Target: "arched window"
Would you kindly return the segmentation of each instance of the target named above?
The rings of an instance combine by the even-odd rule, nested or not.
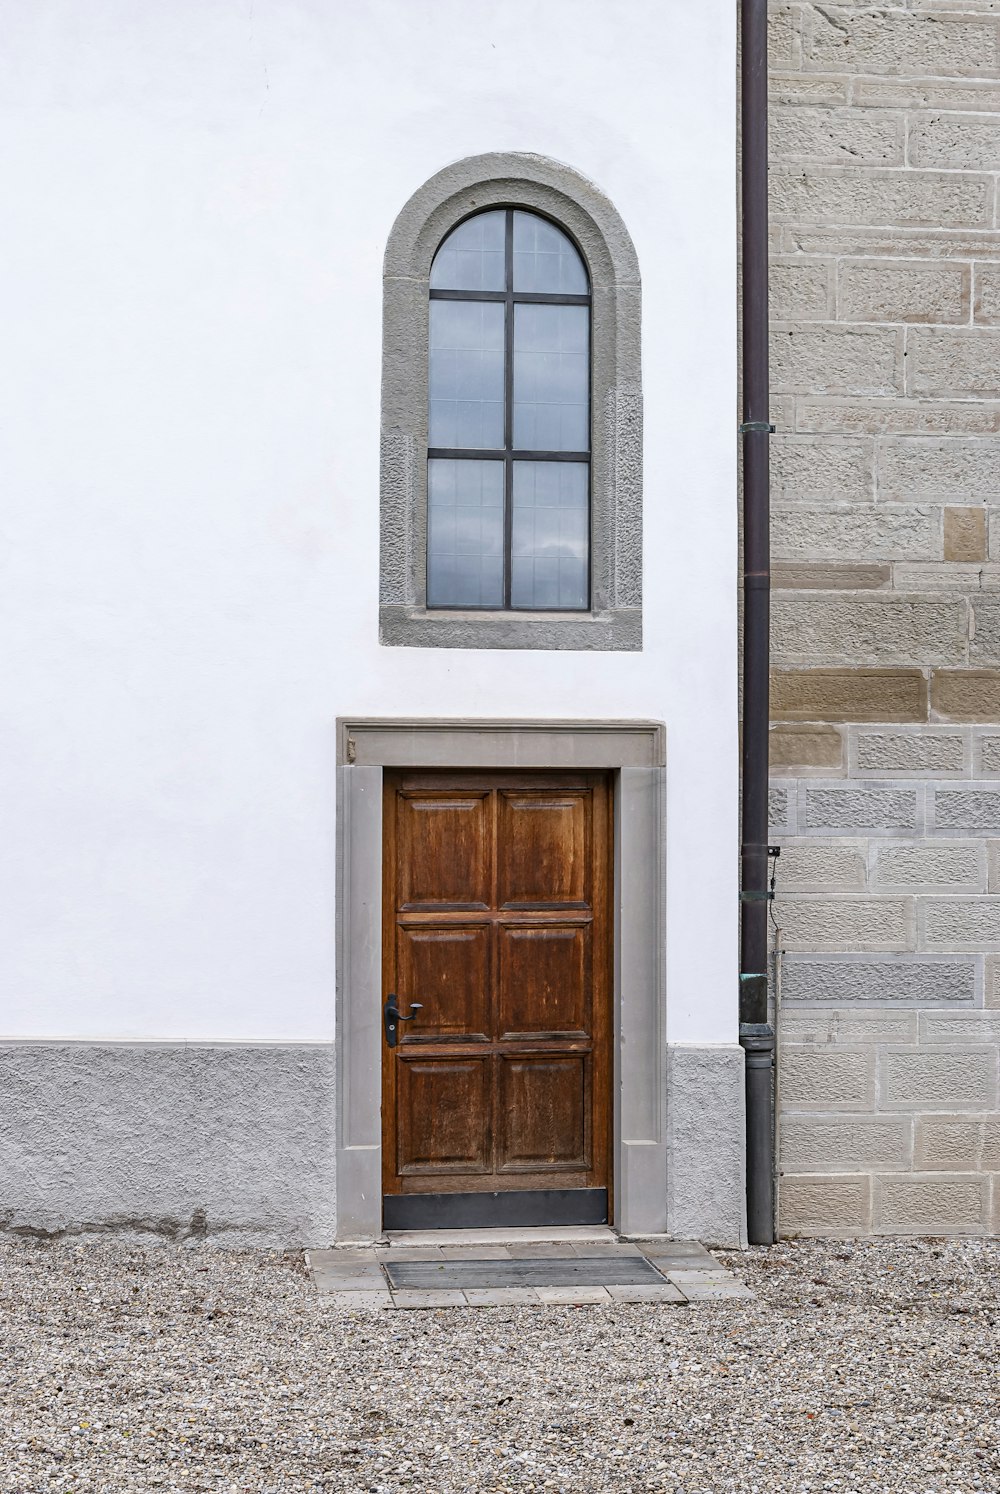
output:
[[[384,271],[379,641],[388,646],[602,650],[641,648],[642,456],[640,357],[641,290],[634,248],[619,215],[598,188],[567,166],[533,154],[499,153],[455,162],[425,183],[403,207],[388,238]]]
[[[581,255],[564,230],[537,214],[510,207],[477,213],[451,231],[437,251],[430,272],[427,607],[585,611],[589,608],[590,366],[590,281]]]

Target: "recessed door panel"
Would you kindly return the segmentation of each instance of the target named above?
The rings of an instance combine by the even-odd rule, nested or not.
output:
[[[589,1055],[521,1054],[499,1058],[499,1112],[500,1122],[498,1168],[502,1171],[534,1172],[579,1171],[588,1168],[588,1079]]]
[[[399,1172],[403,1174],[483,1174],[491,1168],[491,1139],[488,1132],[491,1057],[430,1058],[397,1051],[398,1078],[397,1095],[397,1131]]]
[[[498,895],[500,908],[582,908],[588,904],[590,873],[587,854],[587,823],[591,806],[589,794],[538,792],[501,792],[499,806],[498,864]]]
[[[434,1040],[488,1041],[492,1026],[489,1008],[491,985],[490,972],[492,928],[488,926],[404,925],[397,928],[397,985],[408,1001],[421,1003],[421,1013],[404,1028],[402,1043],[422,1043]]]
[[[491,902],[491,852],[490,795],[474,793],[460,794],[453,793],[400,795],[395,806],[399,821],[398,906],[403,909],[488,908]]]
[[[499,1034],[502,1040],[534,1035],[586,1037],[589,1033],[590,983],[589,954],[591,926],[519,925],[499,928]]]

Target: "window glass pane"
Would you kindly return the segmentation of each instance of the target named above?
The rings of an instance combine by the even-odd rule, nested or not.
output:
[[[515,211],[513,215],[513,287],[515,291],[540,293],[587,294],[589,286],[587,273],[579,253],[566,234],[549,221],[531,213]]]
[[[428,530],[427,607],[504,607],[503,567],[504,563],[504,463],[493,461],[431,459],[428,464]]]
[[[442,243],[433,261],[430,278],[431,289],[504,291],[505,287],[505,213],[503,209],[478,214],[459,225]]]
[[[511,604],[519,608],[584,610],[588,607],[589,537],[588,465],[583,463],[515,461],[513,467],[512,558]]]
[[[589,451],[589,307],[571,305],[519,304],[514,306],[513,442],[516,449]]]
[[[504,437],[504,304],[433,300],[430,304],[430,445],[438,447],[481,448],[502,448]]]

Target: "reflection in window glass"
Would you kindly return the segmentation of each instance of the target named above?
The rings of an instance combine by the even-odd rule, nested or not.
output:
[[[504,464],[500,461],[433,459],[428,462],[428,539],[427,606],[432,607],[500,607],[504,606]]]
[[[588,604],[589,505],[588,496],[589,469],[586,463],[516,461],[513,466],[512,551],[511,605],[516,608],[539,609],[585,609]]]
[[[519,292],[569,294],[587,294],[589,290],[588,277],[580,255],[566,234],[549,221],[531,213],[516,210],[513,214],[513,290]]]
[[[496,210],[476,215],[458,226],[443,242],[435,256],[431,271],[430,284],[432,289],[472,291],[503,291],[505,287],[505,210]]]
[[[586,306],[537,304],[528,303],[514,306],[513,443],[516,450],[586,451],[589,447],[589,310]]]
[[[500,448],[504,442],[504,307],[501,303],[467,301],[433,300],[430,309],[430,444],[434,447],[465,448]]]

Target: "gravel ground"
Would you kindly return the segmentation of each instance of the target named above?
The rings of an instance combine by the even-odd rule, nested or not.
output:
[[[755,1289],[757,1299],[687,1308],[635,1306],[346,1313],[314,1295],[300,1257],[114,1242],[0,1245],[0,1490],[21,1494],[195,1490],[242,1494],[297,1494],[301,1491],[627,1491],[726,1494],[731,1491],[945,1494],[1000,1490],[999,1241],[798,1243],[721,1258]]]

